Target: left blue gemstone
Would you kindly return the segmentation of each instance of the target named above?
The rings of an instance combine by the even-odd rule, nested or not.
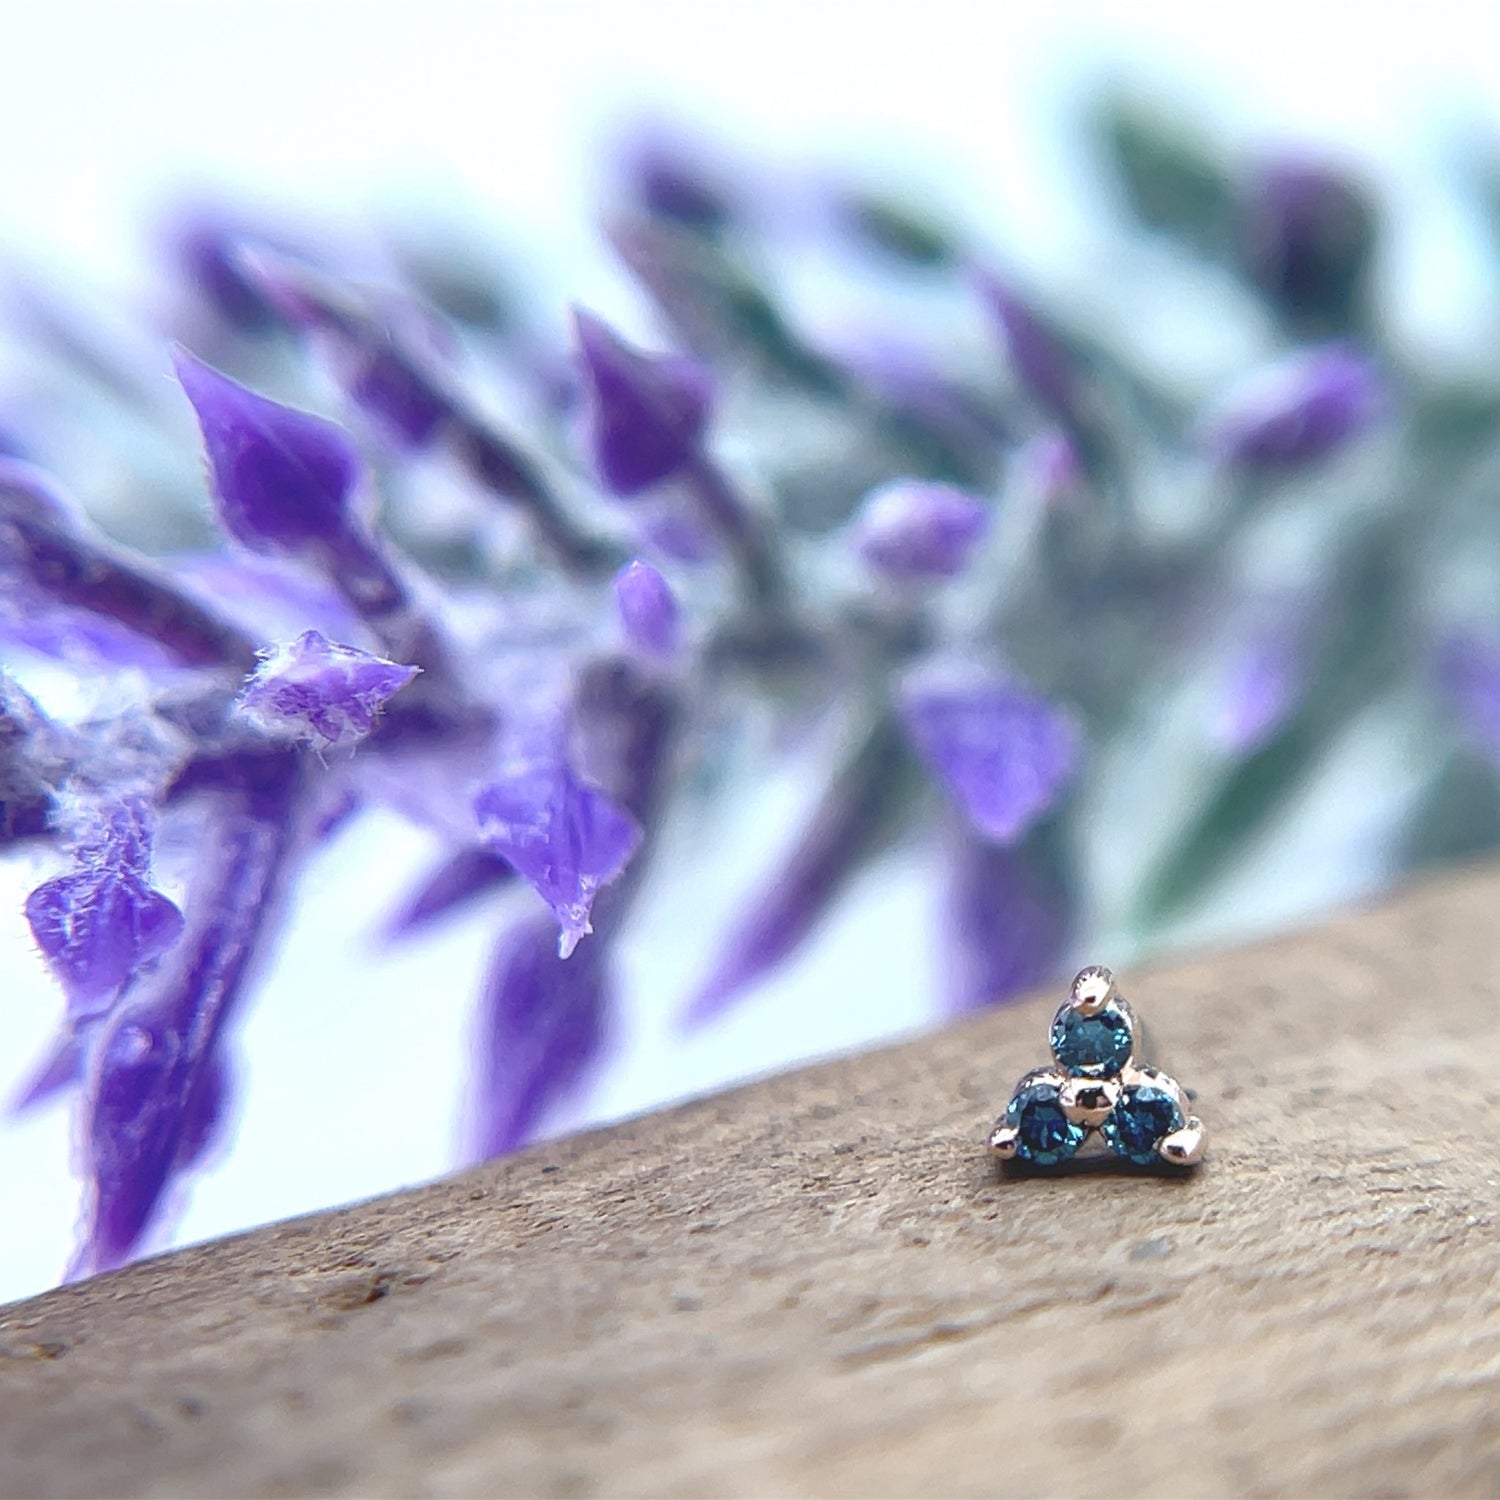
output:
[[[1068,1119],[1059,1101],[1057,1085],[1049,1082],[1037,1082],[1020,1089],[1011,1099],[1006,1112],[1006,1124],[1017,1131],[1017,1158],[1040,1165],[1052,1165],[1071,1158],[1086,1135],[1084,1127]]]

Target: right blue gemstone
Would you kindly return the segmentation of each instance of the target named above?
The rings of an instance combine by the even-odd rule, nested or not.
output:
[[[1057,1084],[1039,1080],[1018,1090],[1007,1107],[1006,1123],[1017,1131],[1017,1158],[1040,1165],[1053,1165],[1072,1157],[1085,1137],[1085,1128],[1069,1119],[1060,1104]]]
[[[1051,1026],[1050,1041],[1058,1066],[1070,1074],[1097,1077],[1111,1077],[1119,1073],[1131,1057],[1134,1043],[1130,1018],[1117,1004],[1112,1002],[1091,1016],[1086,1016],[1070,1004],[1065,1004],[1057,1013]]]
[[[1147,1165],[1159,1160],[1156,1147],[1164,1137],[1183,1127],[1184,1120],[1181,1108],[1169,1092],[1150,1083],[1127,1087],[1102,1127],[1102,1133],[1111,1148],[1118,1154],[1139,1165]]]

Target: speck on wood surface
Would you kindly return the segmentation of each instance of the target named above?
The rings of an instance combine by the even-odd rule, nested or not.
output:
[[[1375,1495],[1500,1495],[1500,871],[1469,872],[1301,936],[1121,978],[1214,1134],[1207,1163],[1189,1180],[1107,1176],[1001,1181],[981,1146],[1017,1075],[1042,1060],[1054,993],[910,1044],[820,1066],[525,1154],[434,1186],[166,1257],[0,1311],[0,1494],[33,1495]]]

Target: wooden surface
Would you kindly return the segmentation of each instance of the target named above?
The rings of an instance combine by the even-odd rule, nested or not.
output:
[[[562,1142],[429,1188],[182,1253],[0,1311],[0,1491],[7,1495],[457,1494],[462,1495],[1500,1495],[1500,875],[1491,870],[1428,887],[1384,908],[1242,953],[1121,978],[1214,1134],[1208,1161],[1190,1181],[1111,1176],[999,1181],[981,1142],[1017,1074],[1041,1060],[1052,995],[920,1042],[802,1071],[638,1122]]]

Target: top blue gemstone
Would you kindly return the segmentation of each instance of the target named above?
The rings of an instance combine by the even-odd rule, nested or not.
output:
[[[1118,1074],[1131,1057],[1134,1043],[1132,1025],[1128,1014],[1112,1001],[1092,1016],[1087,1016],[1070,1004],[1064,1004],[1055,1016],[1050,1033],[1051,1047],[1058,1066],[1070,1074],[1097,1077],[1109,1077]]]

